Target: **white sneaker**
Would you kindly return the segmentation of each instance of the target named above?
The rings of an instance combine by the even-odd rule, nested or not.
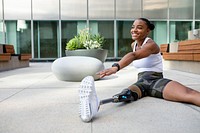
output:
[[[95,116],[98,111],[99,105],[99,101],[97,96],[96,93],[94,82],[94,78],[92,76],[88,76],[84,78],[81,82],[79,92],[80,101],[79,112],[80,116],[82,120],[82,121],[87,122],[88,122]]]

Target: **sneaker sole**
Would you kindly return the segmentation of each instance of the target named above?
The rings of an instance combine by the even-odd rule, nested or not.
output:
[[[93,83],[94,85],[94,80],[92,76],[87,76],[89,77],[86,77],[82,80],[79,91],[80,100],[80,104],[79,108],[80,112],[79,111],[80,115],[80,116],[82,120],[82,121],[87,122],[91,121],[92,118],[94,114],[92,112],[91,106],[89,101],[92,96],[97,94],[96,93]],[[89,114],[87,115],[81,115],[81,109],[83,109],[83,108],[89,112]],[[80,107],[84,105],[89,105],[86,107]]]

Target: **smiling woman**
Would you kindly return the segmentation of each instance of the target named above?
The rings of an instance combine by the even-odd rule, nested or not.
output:
[[[80,110],[81,114],[80,115],[82,120],[86,122],[90,121],[96,114],[100,105],[105,103],[114,102],[114,103],[121,102],[128,102],[135,101],[146,96],[149,96],[177,102],[183,102],[190,103],[195,105],[200,106],[200,92],[187,87],[177,82],[163,77],[163,65],[159,47],[152,39],[148,37],[150,31],[154,30],[154,26],[148,19],[144,18],[139,18],[134,21],[131,30],[131,35],[133,40],[136,40],[133,44],[133,51],[126,54],[118,63],[114,63],[111,68],[105,69],[97,74],[102,78],[114,74],[120,70],[127,66],[131,63],[133,63],[133,66],[137,68],[138,72],[138,78],[137,82],[131,85],[125,89],[123,89],[121,93],[115,95],[111,98],[103,100],[100,103],[96,93],[93,79],[88,77],[84,78],[81,84],[80,91]],[[86,99],[82,98],[82,96],[89,97]],[[91,84],[85,84],[89,82]]]

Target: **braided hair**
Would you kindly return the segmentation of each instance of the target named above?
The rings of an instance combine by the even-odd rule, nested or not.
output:
[[[146,22],[147,25],[150,30],[154,30],[155,27],[153,23],[151,23],[148,19],[144,18],[140,18],[137,20],[141,20],[145,22]]]

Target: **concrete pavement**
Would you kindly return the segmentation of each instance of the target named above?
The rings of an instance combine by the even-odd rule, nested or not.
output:
[[[111,104],[102,105],[97,115],[91,123],[83,123],[78,116],[78,109],[79,103],[78,90],[80,82],[70,82],[60,81],[55,77],[51,71],[51,63],[31,63],[30,66],[31,67],[2,72],[0,74],[0,133],[125,133],[200,133],[200,107],[188,104],[171,102],[160,99],[150,97],[146,97],[134,102],[127,104],[120,103],[116,104],[111,103]],[[95,82],[97,94],[100,99],[108,98],[135,82],[137,73],[135,69],[130,66],[128,66],[116,74]],[[165,70],[164,73],[165,77],[178,81],[188,86],[200,91],[200,75],[171,70]],[[106,67],[111,66],[112,62],[105,62]]]

